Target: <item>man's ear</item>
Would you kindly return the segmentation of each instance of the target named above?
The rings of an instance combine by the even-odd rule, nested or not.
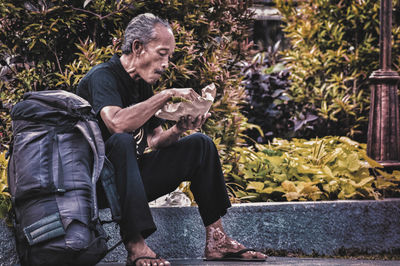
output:
[[[134,55],[139,55],[143,49],[143,43],[138,40],[134,40],[132,44],[132,53],[136,54]]]

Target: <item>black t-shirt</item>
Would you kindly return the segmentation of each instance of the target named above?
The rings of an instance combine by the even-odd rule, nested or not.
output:
[[[77,94],[87,100],[92,106],[97,116],[104,141],[106,141],[111,135],[101,118],[100,113],[101,109],[106,106],[117,106],[124,108],[143,101],[153,96],[153,92],[151,86],[141,79],[136,81],[130,77],[121,64],[119,56],[114,55],[109,61],[98,65],[92,68],[80,82],[77,89]],[[137,147],[138,156],[142,154],[147,145],[147,134],[165,121],[154,116],[141,127],[131,134],[136,139]]]

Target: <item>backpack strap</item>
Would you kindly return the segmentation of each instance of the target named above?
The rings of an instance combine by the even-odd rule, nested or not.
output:
[[[108,159],[109,158],[105,157],[104,165],[99,178],[103,188],[109,207],[111,211],[112,219],[112,221],[117,222],[121,221],[122,217],[122,215],[119,198],[115,183],[115,175],[114,168],[112,164]]]
[[[92,175],[92,202],[93,206],[92,211],[92,220],[94,221],[98,219],[98,211],[96,189],[96,183],[100,175],[100,173],[104,163],[105,150],[100,131],[99,131],[97,123],[94,121],[89,120],[83,121],[81,120],[76,123],[75,127],[78,128],[88,142],[92,150],[94,157],[94,161]]]
[[[55,146],[53,149],[53,152],[55,148],[57,150],[58,174],[56,175],[57,181],[57,185],[55,185],[55,192],[58,193],[65,193],[66,191],[64,184],[64,171],[61,160],[61,155],[59,147],[58,139],[57,134],[54,134],[53,139]]]
[[[57,135],[56,132],[58,132],[54,129],[50,131],[52,144],[51,142],[52,147],[50,150],[49,158],[50,160],[48,165],[49,171],[51,175],[50,181],[52,186],[53,192],[58,193],[65,193],[66,191],[65,187],[64,186],[64,173],[62,164],[61,160],[61,156],[59,147]],[[55,174],[56,171],[54,163],[54,155],[58,156],[57,157],[57,174]]]

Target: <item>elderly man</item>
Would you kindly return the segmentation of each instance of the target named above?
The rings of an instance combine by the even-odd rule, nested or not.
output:
[[[182,117],[174,126],[164,131],[161,126],[163,121],[153,116],[172,96],[179,96],[193,101],[197,95],[192,89],[170,89],[154,94],[150,85],[157,82],[168,66],[169,60],[175,49],[175,41],[170,25],[165,21],[148,13],[134,17],[126,28],[121,57],[114,55],[110,60],[91,69],[78,85],[78,94],[89,101],[97,115],[106,147],[106,155],[114,166],[117,189],[119,194],[123,220],[120,224],[121,235],[128,253],[127,265],[169,265],[168,261],[157,256],[146,244],[144,239],[156,230],[149,207],[148,202],[173,191],[183,181],[191,181],[191,190],[199,207],[199,211],[206,230],[205,258],[210,260],[233,259],[265,260],[265,254],[249,250],[226,235],[221,224],[221,218],[230,206],[218,155],[215,145],[209,137],[199,133],[180,138],[184,132],[200,128],[210,114],[197,117]],[[147,146],[151,148],[151,152],[143,153]]]

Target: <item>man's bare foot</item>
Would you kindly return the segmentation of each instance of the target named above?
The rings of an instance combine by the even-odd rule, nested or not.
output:
[[[170,265],[170,264],[167,260],[157,257],[157,256],[147,245],[142,237],[140,236],[137,240],[128,242],[125,246],[127,251],[128,251],[128,256],[126,265],[139,266],[161,266]],[[146,257],[148,258],[137,259],[141,257]]]
[[[206,259],[218,259],[223,257],[226,253],[233,252],[237,252],[246,248],[246,247],[241,244],[235,240],[231,239],[225,232],[222,226],[221,219],[212,224],[206,227],[206,238],[205,255]],[[263,253],[252,251],[247,251],[240,255],[243,259],[265,259],[267,256]]]

